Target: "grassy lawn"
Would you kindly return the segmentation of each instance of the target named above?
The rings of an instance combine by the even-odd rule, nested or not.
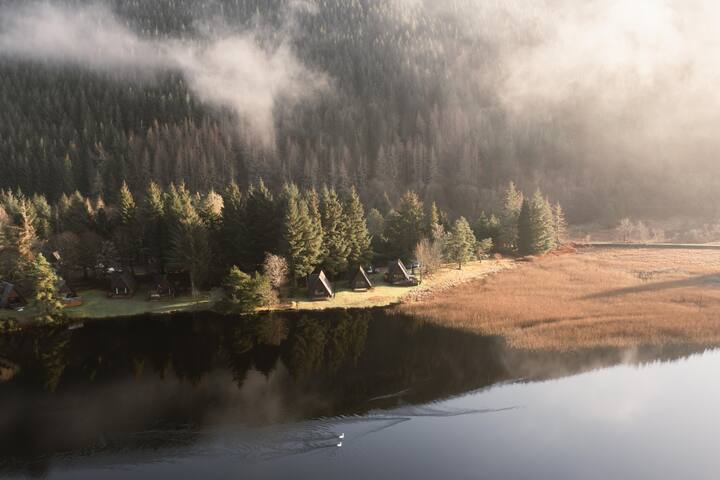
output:
[[[196,299],[186,296],[160,301],[147,301],[147,290],[141,286],[132,298],[122,299],[111,299],[107,297],[106,291],[100,290],[88,290],[78,292],[84,301],[84,305],[65,309],[66,314],[71,318],[103,318],[129,316],[151,313],[170,313],[180,311],[207,310],[220,298],[221,294],[219,290],[214,290],[210,292],[204,292],[201,297]]]
[[[458,284],[485,276],[511,266],[513,262],[509,260],[488,260],[480,262],[472,262],[459,270],[454,265],[447,265],[430,277],[426,277],[420,285],[413,287],[394,286],[386,284],[383,280],[383,274],[368,275],[375,288],[368,291],[362,291],[356,292],[348,289],[347,281],[332,282],[336,294],[333,299],[315,301],[309,300],[304,293],[286,297],[278,308],[292,308],[298,310],[320,310],[334,308],[362,308],[388,306],[416,297],[421,297],[430,292],[452,287]]]

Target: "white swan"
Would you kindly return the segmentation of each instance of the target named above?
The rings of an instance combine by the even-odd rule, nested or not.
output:
[[[345,438],[345,434],[343,433],[339,434],[338,437],[339,439],[343,439]]]

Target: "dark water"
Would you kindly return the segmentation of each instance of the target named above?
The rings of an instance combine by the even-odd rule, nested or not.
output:
[[[720,463],[715,446],[720,424],[716,409],[720,401],[720,352],[683,347],[626,351],[609,349],[575,353],[524,353],[507,349],[500,340],[438,327],[380,310],[356,312],[329,312],[306,315],[279,314],[257,318],[231,318],[204,314],[90,323],[78,330],[54,329],[0,337],[0,477],[5,478],[284,478],[548,478],[716,478]]]

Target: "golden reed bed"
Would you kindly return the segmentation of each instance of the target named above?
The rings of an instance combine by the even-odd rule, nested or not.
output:
[[[590,249],[578,253],[540,258],[531,263],[519,263],[517,269],[509,270],[414,303],[407,303],[396,307],[402,312],[416,315],[439,324],[505,337],[512,346],[525,349],[575,349],[591,347],[625,347],[651,344],[690,343],[720,345],[720,251],[674,250],[628,250]]]

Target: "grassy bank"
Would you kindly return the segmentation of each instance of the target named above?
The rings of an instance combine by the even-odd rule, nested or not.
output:
[[[355,292],[348,289],[347,281],[334,281],[335,298],[325,301],[310,301],[303,292],[293,295],[286,291],[281,303],[270,310],[320,310],[336,308],[363,308],[387,306],[399,303],[406,299],[416,299],[433,292],[469,281],[510,267],[515,263],[510,260],[489,260],[481,262],[473,262],[465,266],[462,270],[449,266],[443,268],[431,277],[425,278],[420,286],[412,287],[401,287],[388,285],[383,282],[382,273],[369,276],[375,287],[367,292]],[[146,314],[161,314],[191,311],[208,311],[223,297],[220,289],[202,293],[200,298],[195,299],[189,296],[160,301],[147,301],[147,289],[141,287],[133,297],[125,299],[110,299],[103,290],[85,290],[77,292],[83,299],[83,305],[64,309],[67,317],[72,319],[125,317]],[[10,310],[0,311],[0,318],[17,320],[21,325],[31,323],[37,312],[31,304],[21,312]]]
[[[434,295],[419,302],[402,304],[399,308],[402,312],[417,315],[443,325],[466,329],[481,333],[503,335],[513,346],[528,349],[573,349],[603,346],[630,346],[689,342],[712,345],[720,344],[720,258],[719,252],[696,250],[621,250],[589,249],[573,255],[548,256],[531,263],[518,263],[518,268],[510,272],[467,284],[446,295]]]
[[[488,260],[480,262],[472,262],[464,266],[462,270],[458,270],[456,265],[447,265],[431,276],[423,279],[420,285],[413,287],[392,286],[384,283],[382,274],[375,274],[369,276],[374,288],[365,292],[357,292],[349,290],[346,280],[334,282],[335,297],[329,300],[315,301],[308,300],[305,295],[289,296],[276,308],[283,309],[308,310],[319,310],[335,308],[363,308],[389,306],[408,300],[418,299],[430,293],[449,288],[512,267],[515,262],[511,260]]]

